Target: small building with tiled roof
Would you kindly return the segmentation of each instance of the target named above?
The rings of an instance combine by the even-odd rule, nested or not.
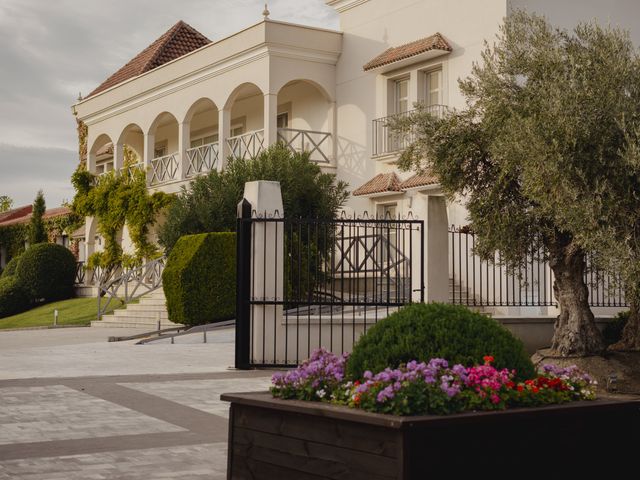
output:
[[[435,34],[395,47],[389,48],[363,65],[363,71],[370,71],[387,66],[391,66],[394,68],[400,68],[402,62],[410,61],[414,62],[428,59],[451,52],[452,48],[440,33]]]

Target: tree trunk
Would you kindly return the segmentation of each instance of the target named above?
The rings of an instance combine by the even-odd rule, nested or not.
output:
[[[586,265],[583,251],[575,246],[569,236],[558,235],[553,243],[549,245],[550,259],[550,265],[555,277],[553,288],[560,309],[560,313],[557,318],[552,343],[552,349],[557,356],[587,356],[601,353],[605,348],[604,340],[600,331],[596,326],[594,316],[590,308],[588,300],[588,290],[584,280],[584,273]]]
[[[609,347],[610,350],[623,351],[636,351],[640,350],[640,299],[632,298],[630,301],[630,308],[629,317],[622,333],[621,340]]]

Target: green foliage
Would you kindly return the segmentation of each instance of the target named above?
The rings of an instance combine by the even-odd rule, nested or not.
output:
[[[0,280],[0,318],[7,317],[24,311],[28,309],[30,305],[30,299],[27,291],[20,283],[15,276],[3,276]]]
[[[46,211],[46,206],[44,196],[42,190],[39,190],[33,204],[33,206],[28,233],[28,241],[30,245],[34,245],[38,243],[47,242],[48,238],[43,219],[43,216]]]
[[[15,278],[34,302],[60,300],[72,297],[76,270],[76,260],[72,253],[66,248],[60,245],[47,243],[40,243],[29,247],[21,257],[18,263]]]
[[[9,196],[5,195],[0,195],[0,213],[5,212],[11,209],[13,204],[13,201]]]
[[[196,325],[231,319],[235,316],[236,254],[236,238],[234,233],[224,232],[182,236],[171,251],[163,275],[163,287],[166,299],[169,318],[174,322],[187,325]]]
[[[629,319],[630,313],[629,311],[624,311],[618,313],[611,322],[607,323],[603,330],[603,335],[606,345],[613,345],[621,340],[623,331]]]
[[[24,251],[28,230],[28,225],[22,224],[14,224],[0,228],[0,245],[6,248],[7,253],[10,258],[20,255]]]
[[[105,252],[90,260],[94,265],[107,269],[122,265],[123,259],[122,249],[118,242],[118,236],[126,224],[135,247],[135,263],[139,264],[144,258],[152,258],[158,255],[157,247],[148,240],[149,227],[154,223],[160,211],[170,204],[172,197],[162,192],[148,193],[145,172],[126,163],[124,173],[112,172],[96,177],[80,166],[72,176],[72,183],[76,191],[72,207],[75,213],[82,216],[93,216],[97,218],[99,232],[105,239]]]
[[[414,360],[427,362],[434,358],[445,358],[452,364],[459,364],[470,366],[483,363],[484,356],[491,355],[495,360],[494,366],[499,369],[505,368],[517,370],[517,378],[523,379],[530,378],[535,374],[535,370],[524,349],[522,342],[491,318],[459,306],[435,303],[428,304],[416,304],[405,307],[373,326],[359,339],[347,363],[347,372],[350,377],[356,379],[361,378],[366,370],[378,372],[388,367],[394,368],[401,364]]]
[[[160,230],[160,243],[169,251],[182,235],[219,231],[235,231],[237,205],[242,199],[245,182],[263,180],[280,181],[283,200],[283,207],[287,217],[304,217],[333,218],[348,196],[347,186],[344,182],[336,181],[335,175],[323,173],[318,165],[310,160],[307,153],[292,153],[286,148],[280,145],[275,145],[254,159],[244,161],[231,160],[224,172],[212,171],[206,176],[199,177],[192,182],[190,190],[184,190],[170,207],[166,221]]]
[[[12,257],[10,261],[5,265],[5,268],[0,276],[0,278],[8,277],[11,276],[15,275],[17,269],[18,263],[21,257],[21,255],[17,255],[17,256]]]

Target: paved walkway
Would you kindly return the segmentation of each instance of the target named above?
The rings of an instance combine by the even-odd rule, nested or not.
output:
[[[107,343],[106,338],[115,332],[86,328],[25,332],[0,332],[0,479],[51,480],[118,479],[144,480],[165,479],[226,479],[227,405],[218,399],[223,392],[265,390],[272,372],[261,371],[241,372],[227,369],[233,360],[233,329],[208,333],[208,343],[155,344]]]

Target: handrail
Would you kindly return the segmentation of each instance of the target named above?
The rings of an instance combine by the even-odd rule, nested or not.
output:
[[[280,141],[290,150],[295,153],[301,151],[308,152],[312,160],[321,163],[330,163],[330,156],[326,154],[323,148],[330,149],[329,145],[324,146],[325,142],[328,144],[332,137],[331,133],[327,132],[288,128],[278,128],[277,136]],[[316,152],[320,157],[313,157]]]
[[[177,178],[179,170],[179,163],[178,159],[179,155],[176,151],[174,153],[160,157],[155,158],[151,160],[151,177],[149,181],[150,185],[157,185]]]
[[[264,140],[264,129],[251,131],[240,135],[227,138],[227,142],[231,156],[240,160],[245,160],[248,158],[255,158],[265,149]]]
[[[147,262],[141,266],[129,269],[116,278],[104,282],[100,281],[98,285],[97,303],[98,307],[98,321],[107,312],[111,304],[114,299],[120,301],[122,305],[131,301],[155,290],[162,286],[162,273],[165,267],[166,257],[160,257],[160,258]],[[106,301],[102,304],[105,297]]]
[[[190,178],[202,173],[206,173],[216,168],[219,161],[219,142],[213,142],[211,143],[188,149],[186,152],[188,161],[187,170],[185,176],[186,178]]]

